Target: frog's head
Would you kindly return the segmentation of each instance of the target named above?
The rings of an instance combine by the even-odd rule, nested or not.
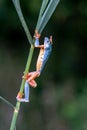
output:
[[[47,45],[52,44],[52,36],[49,37],[51,38],[45,37],[44,40],[44,45]]]

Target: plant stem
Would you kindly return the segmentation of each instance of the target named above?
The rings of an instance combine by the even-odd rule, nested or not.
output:
[[[29,53],[27,62],[24,73],[26,75],[28,73],[30,66],[33,54],[34,50],[34,43],[33,45],[34,42],[31,35],[26,23],[22,13],[19,0],[12,0],[18,14],[20,20],[25,32],[29,42],[31,45],[31,47]],[[17,101],[16,106],[14,111],[12,120],[10,128],[10,130],[15,130],[16,124],[17,119],[20,107],[21,103],[22,102]],[[20,88],[20,92],[23,93],[25,83],[25,79],[22,79],[21,85]]]
[[[21,103],[22,102],[17,101],[16,105],[13,116],[10,128],[10,130],[15,130],[16,124],[17,119],[20,107]],[[34,46],[31,45],[31,46],[28,58],[27,63],[25,68],[25,72],[23,73],[27,74],[29,70],[32,58],[34,50]],[[21,87],[20,88],[20,92],[23,93],[25,81],[26,80],[22,79]]]

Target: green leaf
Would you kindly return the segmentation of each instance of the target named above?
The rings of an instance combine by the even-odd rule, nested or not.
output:
[[[0,95],[0,99],[4,102],[10,106],[14,109],[15,109],[14,105],[7,100],[1,96]]]
[[[36,30],[38,30],[39,33],[41,33],[45,27],[51,17],[55,10],[59,2],[59,0],[50,0],[50,1],[43,14],[41,18],[40,16],[41,20],[40,18],[39,23],[37,23]],[[45,0],[43,0],[43,1],[44,1]]]
[[[43,0],[40,11],[37,23],[37,27],[35,28],[38,28],[40,23],[40,20],[44,12],[49,1],[50,0]]]
[[[29,30],[26,23],[22,13],[19,0],[12,0],[18,14],[20,20],[25,32],[27,37],[30,44],[33,44],[33,40]]]

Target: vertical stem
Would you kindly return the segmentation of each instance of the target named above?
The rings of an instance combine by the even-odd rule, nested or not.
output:
[[[16,106],[14,111],[12,120],[10,128],[10,130],[15,130],[16,123],[19,111],[21,103],[22,102],[17,101]],[[34,46],[32,44],[31,46],[28,58],[27,63],[25,69],[25,74],[27,74],[29,70],[32,58],[34,50]],[[24,88],[25,81],[26,80],[22,79],[21,87],[20,88],[20,92],[23,92]]]
[[[33,43],[34,43],[31,35],[26,23],[22,13],[19,0],[12,0],[18,14],[19,18],[21,22],[25,32],[29,42],[31,45],[30,52],[29,53],[27,62],[24,73],[27,74],[29,70],[32,58],[34,50],[34,46]],[[14,111],[12,120],[10,128],[10,130],[14,130],[15,128],[18,115],[21,103],[22,102],[17,101],[16,106]],[[21,85],[20,88],[20,92],[23,93],[25,81],[25,79],[22,79]]]
[[[21,103],[19,102],[17,102],[16,105],[13,116],[11,124],[10,130],[15,130],[16,122],[18,116],[19,110]]]

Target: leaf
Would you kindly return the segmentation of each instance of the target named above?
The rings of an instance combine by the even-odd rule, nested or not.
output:
[[[22,25],[26,34],[28,40],[30,44],[33,44],[33,40],[29,30],[26,23],[22,13],[19,0],[12,0],[14,5],[17,12]]]
[[[40,11],[37,23],[37,27],[36,27],[37,29],[40,23],[40,20],[44,12],[49,1],[50,0],[43,0]]]
[[[38,26],[36,26],[36,31],[37,29],[39,33],[41,33],[45,27],[51,17],[55,10],[60,0],[50,0],[50,1],[42,16],[43,17],[39,17],[42,19],[39,20],[39,24],[37,23]],[[43,0],[43,1],[44,1],[45,0]]]
[[[15,109],[15,108],[12,103],[11,103],[7,100],[1,96],[0,95],[0,99],[4,102],[10,106],[14,109]]]

